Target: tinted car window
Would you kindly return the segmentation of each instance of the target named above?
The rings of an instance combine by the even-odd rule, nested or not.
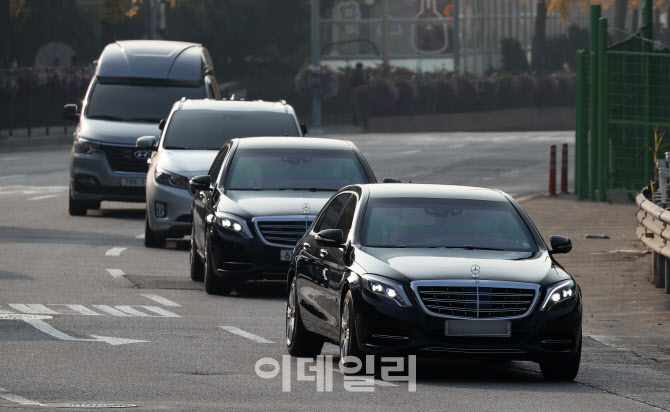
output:
[[[332,229],[336,227],[336,224],[345,204],[352,195],[347,193],[346,194],[342,194],[333,199],[329,204],[322,217],[318,225],[317,232],[328,229]]]
[[[343,239],[347,239],[350,231],[353,220],[354,215],[357,202],[357,198],[354,196],[352,196],[341,214],[336,226],[336,228],[342,230],[343,234]]]
[[[519,214],[509,202],[453,199],[420,199],[414,198],[402,199],[374,199],[370,201],[366,210],[365,222],[363,228],[362,245],[373,247],[465,247],[498,249],[512,251],[531,252],[538,251],[537,246]]]
[[[134,121],[157,122],[161,119],[167,117],[174,103],[184,97],[188,99],[201,99],[205,97],[205,89],[202,85],[192,87],[180,86],[121,84],[105,83],[97,82],[90,97],[86,114],[88,118],[97,118],[122,121]]]
[[[230,147],[228,146],[221,149],[217,155],[217,156],[213,162],[208,173],[213,181],[217,178],[223,162]]]
[[[230,139],[238,137],[271,136],[300,136],[296,125],[294,115],[283,113],[252,111],[191,110],[181,110],[175,112],[170,120],[165,137],[164,148],[170,149],[218,150]]]
[[[302,190],[307,189],[336,191],[349,184],[362,183],[367,183],[368,179],[358,159],[352,150],[323,150],[313,149],[307,150],[285,149],[239,149],[236,153],[228,172],[225,187],[230,190]]]

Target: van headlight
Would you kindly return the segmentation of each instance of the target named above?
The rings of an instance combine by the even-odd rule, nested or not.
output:
[[[380,276],[369,274],[365,274],[361,276],[364,288],[388,302],[403,307],[408,307],[412,305],[404,291],[402,284]]]
[[[227,213],[221,212],[216,212],[215,219],[217,226],[227,231],[235,233],[240,235],[246,238],[254,238],[250,231],[246,222],[244,219],[238,216]]]
[[[76,153],[87,154],[93,154],[99,152],[100,143],[88,140],[80,137],[77,140],[74,145],[74,149]]]
[[[556,309],[562,306],[566,303],[573,301],[576,297],[577,292],[575,282],[572,280],[567,280],[549,287],[545,298],[540,310],[549,310]]]
[[[156,167],[154,175],[155,181],[160,184],[181,188],[186,189],[188,182],[188,178]]]

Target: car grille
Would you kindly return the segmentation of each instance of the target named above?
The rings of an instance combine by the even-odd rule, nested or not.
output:
[[[256,218],[252,219],[261,238],[264,243],[271,246],[286,247],[292,248],[306,233],[314,219],[314,216],[303,216],[288,217],[276,217]]]
[[[105,153],[111,168],[115,171],[128,172],[132,172],[147,173],[149,166],[146,158],[138,159],[134,156],[134,153],[141,150],[135,147],[125,146],[101,145],[100,150]]]
[[[530,311],[537,297],[538,287],[521,288],[517,287],[509,287],[448,285],[422,285],[415,289],[425,308],[429,313],[444,317],[489,319],[522,317]],[[515,282],[506,282],[513,286]]]

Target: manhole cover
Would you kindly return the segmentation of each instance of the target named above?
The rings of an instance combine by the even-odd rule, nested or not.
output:
[[[53,317],[54,316],[46,315],[41,315],[21,314],[0,314],[0,320],[41,320],[52,319]]]
[[[137,405],[131,404],[126,404],[104,403],[51,403],[47,404],[42,404],[46,407],[57,408],[128,408],[137,407]]]

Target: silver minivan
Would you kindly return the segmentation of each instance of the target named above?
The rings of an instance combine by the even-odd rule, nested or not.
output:
[[[183,100],[175,104],[166,122],[161,124],[163,130],[159,141],[152,136],[143,137],[137,140],[137,149],[154,152],[146,178],[146,217],[144,242],[146,247],[163,247],[167,238],[182,237],[190,233],[193,196],[188,189],[188,182],[192,177],[207,174],[218,152],[230,139],[259,136],[302,136],[306,129],[304,125],[299,124],[294,109],[283,101],[278,102],[215,100]]]
[[[118,201],[145,202],[145,180],[151,151],[137,149],[135,145],[138,136],[159,136],[159,122],[167,116],[173,104],[183,97],[197,99],[210,98],[219,100],[220,96],[213,70],[213,63],[207,50],[199,44],[168,41],[131,40],[115,42],[106,47],[98,60],[95,74],[89,86],[82,105],[71,104],[64,106],[64,118],[78,122],[70,157],[70,184],[69,215],[85,215],[88,209],[99,209],[102,201]]]

